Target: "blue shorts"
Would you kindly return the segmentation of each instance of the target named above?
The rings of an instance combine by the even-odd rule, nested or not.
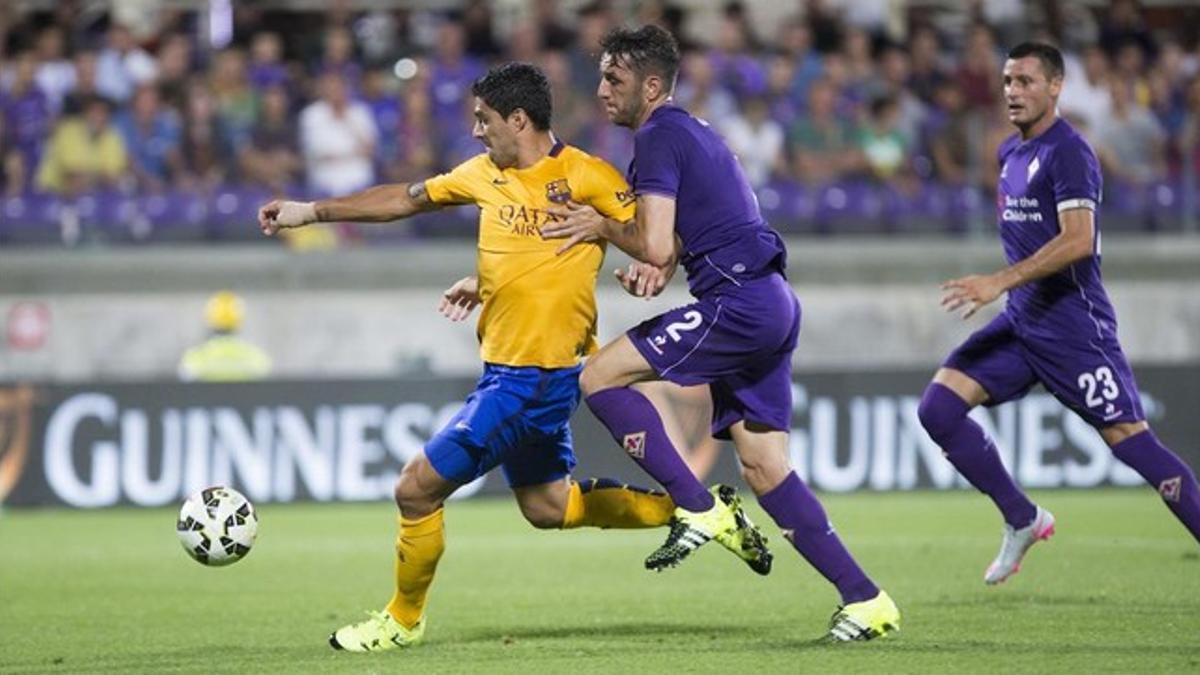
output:
[[[581,366],[559,369],[548,369],[485,364],[484,372],[464,406],[425,447],[426,455],[437,472],[447,480],[461,484],[470,483],[500,464],[510,486],[515,488],[552,482],[569,475],[575,464],[569,420],[580,399],[578,382]]]
[[[946,359],[943,366],[963,372],[981,385],[990,397],[985,405],[992,406],[1024,396],[1034,384],[1040,383],[1063,404],[1077,413],[1094,428],[1102,428],[1119,423],[1141,421],[1145,419],[1136,383],[1123,351],[1115,338],[1091,335],[1064,335],[1053,338],[1023,334],[1016,327],[1007,312],[1003,312],[984,327],[973,334]]]
[[[799,302],[783,275],[773,274],[758,279],[741,281],[740,285],[648,319],[626,333],[633,345],[661,378],[686,386],[709,383],[713,404],[712,432],[716,438],[729,439],[729,427],[741,420],[760,423],[774,429],[789,430],[791,426],[791,361],[800,330],[801,314]]]

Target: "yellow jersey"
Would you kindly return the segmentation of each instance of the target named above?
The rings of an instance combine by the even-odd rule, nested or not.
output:
[[[179,376],[186,381],[229,382],[259,380],[269,376],[271,368],[271,359],[262,349],[234,335],[219,334],[211,337],[201,344],[186,351],[179,366]]]
[[[621,174],[607,162],[558,141],[548,155],[530,167],[499,169],[485,153],[467,160],[449,172],[426,180],[425,185],[430,200],[437,204],[475,204],[480,208],[477,266],[482,307],[477,330],[484,362],[519,367],[563,368],[577,365],[581,357],[595,351],[597,314],[594,287],[605,250],[602,241],[577,245],[557,256],[562,239],[543,240],[539,228],[553,217],[546,209],[572,201],[593,206],[602,215],[625,222],[635,217],[634,198]]]
[[[109,126],[98,135],[92,135],[85,122],[79,119],[68,118],[60,123],[51,136],[36,175],[36,184],[43,189],[55,193],[67,191],[70,176],[77,173],[114,181],[127,170],[128,156],[124,142],[115,127]]]

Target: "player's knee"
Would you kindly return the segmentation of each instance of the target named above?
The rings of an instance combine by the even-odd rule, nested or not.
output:
[[[740,473],[744,482],[758,495],[760,491],[757,486],[763,482],[763,476],[761,472],[757,467],[745,464],[741,464]]]
[[[414,487],[415,481],[408,472],[402,472],[395,483],[393,495],[395,503],[401,512],[405,512],[407,507],[411,508],[415,491]]]
[[[549,503],[539,503],[535,505],[522,504],[521,509],[523,515],[529,524],[538,529],[560,529],[564,521],[564,513]]]
[[[394,499],[402,515],[413,518],[422,517],[436,511],[438,505],[437,500],[422,487],[417,477],[415,463],[409,463],[403,470],[394,487]]]
[[[786,457],[773,455],[768,453],[763,453],[752,456],[739,456],[741,477],[756,495],[762,495],[781,483],[791,471],[791,467]]]
[[[952,409],[946,405],[937,386],[931,385],[925,391],[922,397],[917,410],[919,421],[931,438],[939,443],[952,434],[962,419],[962,408]]]
[[[586,364],[580,375],[579,384],[582,394],[586,397],[603,390],[611,387],[604,377],[602,369],[596,365],[596,361],[592,360]]]
[[[1148,424],[1144,421],[1129,423],[1120,423],[1102,428],[1098,431],[1108,446],[1110,446],[1122,461],[1124,461],[1118,448],[1123,442],[1141,433],[1149,430]]]

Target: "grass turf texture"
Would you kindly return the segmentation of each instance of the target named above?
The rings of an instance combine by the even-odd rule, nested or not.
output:
[[[981,574],[999,544],[1000,520],[984,497],[971,493],[866,494],[824,497],[834,522],[864,566],[895,598],[903,611],[903,632],[886,640],[839,646],[814,645],[837,601],[832,589],[769,527],[777,561],[771,577],[759,578],[714,543],[679,568],[658,575],[641,569],[643,557],[660,541],[664,531],[536,531],[524,524],[511,500],[452,502],[447,515],[447,549],[431,594],[426,642],[412,651],[365,655],[333,652],[325,643],[329,631],[385,604],[391,592],[393,512],[389,505],[263,505],[258,544],[247,559],[229,568],[205,568],[188,559],[173,535],[174,510],[6,511],[0,518],[0,672],[453,672],[879,672],[1179,672],[1200,669],[1200,550],[1148,489],[1036,494],[1059,518],[1059,535],[1032,550],[1023,572],[999,588],[985,588]],[[754,505],[759,523],[770,522]]]

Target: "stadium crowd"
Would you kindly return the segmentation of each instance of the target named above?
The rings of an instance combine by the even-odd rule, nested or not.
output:
[[[1107,204],[1118,228],[1172,228],[1196,211],[1195,182],[1200,152],[1200,16],[1184,7],[1149,12],[1130,0],[1100,8],[1068,2],[978,1],[956,7],[912,3],[901,17],[872,9],[889,3],[798,2],[795,17],[761,31],[742,2],[726,3],[703,40],[689,30],[689,12],[667,3],[640,3],[631,15],[603,1],[561,7],[552,0],[534,0],[516,20],[499,22],[486,1],[469,0],[457,11],[389,10],[353,11],[347,2],[321,13],[234,7],[228,36],[217,36],[208,18],[193,10],[159,11],[151,25],[133,27],[65,1],[49,11],[0,11],[0,239],[19,240],[55,225],[55,237],[93,222],[108,227],[110,238],[146,239],[174,226],[183,238],[247,236],[253,206],[266,194],[328,196],[380,182],[420,179],[451,167],[480,150],[469,129],[470,84],[493,63],[511,59],[538,63],[553,83],[556,134],[623,167],[632,153],[631,135],[608,123],[595,101],[597,43],[607,29],[624,21],[659,22],[679,35],[686,49],[676,100],[720,130],[738,155],[771,221],[784,232],[963,230],[991,220],[995,148],[1012,130],[1006,119],[1000,77],[1005,47],[1027,37],[1053,40],[1067,51],[1067,77],[1060,109],[1094,145],[1105,166]],[[469,216],[450,232],[470,231]]]

